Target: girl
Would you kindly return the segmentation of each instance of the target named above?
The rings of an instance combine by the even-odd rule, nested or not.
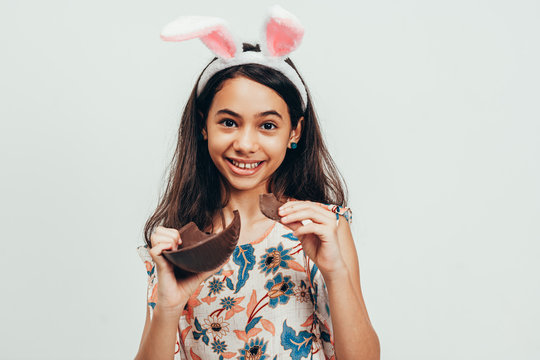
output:
[[[347,207],[342,181],[324,144],[308,90],[292,62],[286,55],[297,47],[304,32],[295,17],[281,8],[273,7],[266,25],[266,37],[262,47],[244,44],[240,53],[222,20],[214,18],[181,18],[164,29],[162,39],[179,41],[198,36],[217,56],[202,72],[184,109],[168,185],[158,207],[145,226],[146,245],[137,247],[149,274],[145,325],[136,359],[231,359],[254,360],[291,358],[296,359],[379,359],[379,342],[370,322],[361,291],[357,256],[349,225],[352,213]],[[162,255],[163,250],[176,250],[182,242],[177,229],[193,220],[202,231],[213,233],[221,232],[231,221],[236,208],[241,215],[241,229],[238,243],[229,261],[217,269],[181,280],[175,279],[173,267]],[[279,209],[280,221],[271,220],[260,213],[258,200],[261,193],[271,193],[287,202]]]

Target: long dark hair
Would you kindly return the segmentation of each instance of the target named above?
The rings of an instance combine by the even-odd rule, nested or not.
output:
[[[296,150],[288,149],[285,157],[282,163],[270,178],[267,190],[280,198],[284,197],[347,206],[346,186],[324,143],[315,111],[308,90],[308,98],[306,110],[302,111],[302,99],[297,89],[289,79],[277,70],[259,64],[244,64],[221,70],[211,77],[198,97],[196,93],[198,81],[193,89],[183,112],[178,132],[178,141],[171,164],[166,188],[155,211],[145,224],[144,233],[145,240],[150,247],[151,230],[160,225],[170,228],[179,228],[191,221],[195,222],[200,229],[213,228],[213,218],[227,204],[229,197],[229,189],[224,185],[224,180],[209,155],[207,144],[201,137],[210,106],[215,95],[222,87],[226,80],[239,77],[245,77],[271,88],[281,96],[288,107],[292,128],[296,128],[300,117],[304,117],[301,134]],[[244,44],[243,51],[260,51],[259,46]],[[292,61],[288,57],[285,61],[298,72]],[[226,193],[222,194],[222,188]]]

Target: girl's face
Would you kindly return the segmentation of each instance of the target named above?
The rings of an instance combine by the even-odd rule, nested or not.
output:
[[[270,177],[281,164],[285,156],[287,148],[293,142],[297,142],[300,137],[301,125],[301,118],[296,129],[292,129],[287,105],[283,99],[273,90],[259,83],[244,77],[237,77],[224,82],[221,90],[216,93],[210,107],[206,121],[206,127],[203,131],[203,136],[208,142],[209,153],[215,165],[234,190],[256,190],[261,193],[266,192],[266,185]]]

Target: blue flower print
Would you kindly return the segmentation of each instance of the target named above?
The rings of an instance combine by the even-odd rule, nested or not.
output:
[[[234,293],[238,293],[240,289],[244,286],[249,277],[249,273],[254,267],[256,263],[256,258],[254,254],[254,247],[250,244],[246,244],[237,246],[233,252],[232,257],[233,262],[239,266],[237,277],[238,280],[236,284],[236,288]]]
[[[312,346],[313,336],[310,332],[306,331],[301,331],[297,334],[295,330],[287,325],[285,320],[283,323],[283,331],[281,335],[281,344],[285,350],[291,350],[290,358],[294,360],[300,360],[303,358],[307,358],[311,350]]]
[[[219,354],[226,351],[227,346],[225,342],[224,341],[216,340],[211,344],[211,345],[214,352]]]
[[[237,299],[235,299],[232,297],[224,297],[220,302],[221,306],[226,310],[230,310],[232,308],[236,305]]]
[[[295,235],[294,237],[293,232],[288,233],[281,236],[285,238],[286,238],[292,241],[299,241],[299,240]]]
[[[264,360],[268,357],[265,353],[268,342],[264,342],[264,339],[255,338],[257,339],[252,339],[247,343],[245,344],[244,348],[239,350],[241,356],[239,356],[239,360]]]
[[[266,254],[262,255],[259,263],[260,265],[261,272],[266,272],[267,276],[271,271],[274,275],[279,268],[280,267],[285,268],[289,268],[289,267],[286,261],[288,260],[292,260],[292,256],[288,255],[291,249],[283,249],[283,245],[280,243],[277,248],[273,247],[266,249]]]
[[[283,277],[281,273],[278,273],[272,280],[268,280],[264,287],[268,290],[269,302],[269,306],[274,308],[279,304],[277,303],[286,304],[289,300],[290,296],[294,294],[294,283],[290,280],[290,276]]]
[[[197,331],[193,330],[192,332],[195,340],[197,340],[202,337],[202,340],[207,346],[209,342],[209,338],[207,334],[207,329],[203,329],[199,322],[197,318],[194,319],[194,324]]]
[[[213,280],[209,282],[208,286],[210,290],[209,291],[208,296],[212,295],[213,294],[217,294],[223,290],[223,282],[216,278],[213,279]]]

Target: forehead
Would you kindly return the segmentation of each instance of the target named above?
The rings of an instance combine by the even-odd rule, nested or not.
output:
[[[274,110],[278,112],[284,118],[288,117],[288,107],[284,100],[272,89],[257,82],[244,77],[236,77],[238,78],[229,79],[224,82],[221,89],[215,95],[210,108],[210,113],[213,114],[221,109],[226,108],[230,109],[239,114],[247,116],[260,113],[265,111]]]

